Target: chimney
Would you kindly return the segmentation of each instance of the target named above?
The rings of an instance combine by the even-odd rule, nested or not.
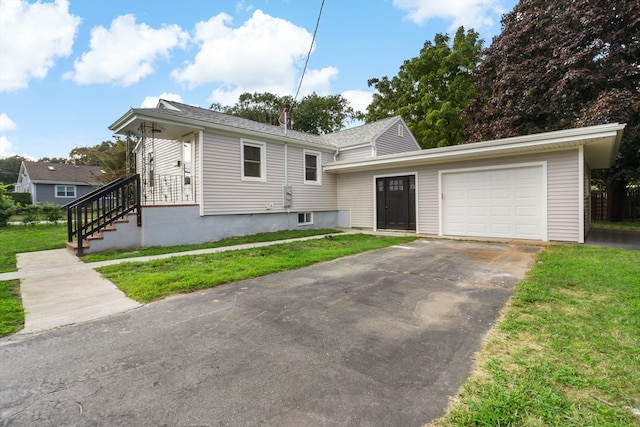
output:
[[[292,108],[290,104],[282,104],[279,108],[279,122],[280,124],[285,126],[285,134],[287,129],[292,129],[292,121],[291,116],[292,112]]]

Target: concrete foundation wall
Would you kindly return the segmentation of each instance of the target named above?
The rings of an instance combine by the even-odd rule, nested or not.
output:
[[[313,224],[298,225],[298,212],[257,214],[229,215],[199,216],[199,207],[195,205],[184,206],[158,206],[144,207],[142,211],[142,227],[136,227],[135,216],[130,217],[130,222],[117,224],[117,230],[105,232],[103,240],[94,240],[90,242],[90,248],[84,253],[91,253],[112,249],[201,243],[220,240],[227,237],[247,235],[265,232],[302,229],[316,229],[349,226],[349,212],[329,211],[313,211]]]

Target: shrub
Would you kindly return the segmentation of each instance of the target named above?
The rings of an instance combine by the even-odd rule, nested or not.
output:
[[[32,198],[30,193],[22,192],[18,193],[14,192],[6,194],[13,199],[16,204],[27,205],[32,203]]]
[[[21,210],[23,216],[21,221],[25,224],[34,224],[39,220],[39,216],[41,212],[41,207],[37,204],[32,204],[28,205],[24,205]]]
[[[63,218],[63,214],[62,210],[60,206],[54,203],[50,202],[45,202],[40,205],[42,214],[47,221],[56,223],[55,222]]]
[[[3,227],[7,225],[8,220],[16,211],[16,206],[13,200],[8,196],[6,194],[7,185],[0,185],[0,226]]]

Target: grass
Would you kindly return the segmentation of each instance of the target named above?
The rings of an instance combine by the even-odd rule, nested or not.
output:
[[[98,271],[106,278],[114,283],[129,297],[140,302],[149,302],[173,294],[193,291],[282,271],[295,269],[357,253],[407,242],[415,239],[415,237],[384,237],[362,234],[335,235],[330,238],[281,244],[265,247],[204,255],[176,257],[148,262],[130,262],[99,268]]]
[[[66,224],[39,224],[35,225],[13,225],[0,228],[0,273],[14,271],[16,271],[16,254],[20,253],[64,248],[67,240],[67,229]]]
[[[538,263],[531,271],[528,278],[517,286],[515,294],[496,328],[489,334],[478,360],[478,366],[457,397],[448,414],[435,424],[441,426],[625,426],[640,425],[640,417],[632,413],[633,408],[640,408],[640,278],[640,252],[619,249],[572,246],[550,246],[540,255]]]
[[[633,230],[640,231],[640,221],[626,221],[618,222],[596,221],[592,221],[592,228],[616,229],[625,230]]]
[[[13,280],[9,281],[0,281],[0,337],[14,333],[23,328],[24,324],[24,314],[20,294],[20,284],[19,280]]]
[[[116,259],[121,259],[181,252],[195,250],[237,245],[249,243],[267,242],[327,234],[336,233],[341,232],[333,229],[309,229],[307,230],[288,230],[273,232],[261,233],[250,235],[226,238],[217,241],[200,244],[180,245],[161,247],[153,247],[129,249],[122,249],[106,251],[98,253],[84,255],[81,259],[85,262],[93,262]]]

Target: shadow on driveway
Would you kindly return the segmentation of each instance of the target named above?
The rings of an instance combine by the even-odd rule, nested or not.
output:
[[[104,319],[31,335],[19,335],[0,339],[0,418],[11,425],[126,425],[147,426],[172,425],[313,426],[420,426],[442,415],[470,371],[475,353],[518,283],[531,266],[540,247],[424,239],[407,244],[352,256],[294,271],[280,273],[168,299]]]
[[[632,250],[636,250],[640,251],[640,231],[624,230],[608,229],[592,228],[588,233],[584,244],[596,246],[617,247]]]

